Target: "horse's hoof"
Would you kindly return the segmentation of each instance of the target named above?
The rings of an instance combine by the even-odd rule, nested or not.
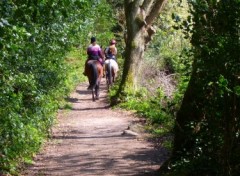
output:
[[[92,86],[88,86],[87,90],[92,90],[93,89]]]

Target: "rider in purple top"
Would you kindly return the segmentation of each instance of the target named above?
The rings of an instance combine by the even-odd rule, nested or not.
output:
[[[96,38],[92,37],[91,39],[91,43],[88,47],[87,49],[88,59],[93,60],[99,60],[97,59],[101,58],[101,49],[99,45],[97,44],[96,43]]]
[[[86,74],[86,66],[88,61],[91,60],[96,60],[100,62],[102,65],[103,63],[103,57],[102,52],[100,47],[96,42],[96,38],[94,37],[91,38],[91,43],[88,47],[87,50],[88,58],[85,64],[85,69],[83,73],[85,76]]]

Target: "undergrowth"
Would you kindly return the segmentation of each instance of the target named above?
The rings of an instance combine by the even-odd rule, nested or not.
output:
[[[143,88],[134,94],[128,94],[128,95],[124,97],[124,101],[118,105],[121,109],[122,108],[135,111],[140,117],[142,117],[146,118],[147,122],[146,130],[156,135],[157,136],[162,136],[167,134],[172,131],[172,129],[174,121],[174,117],[173,110],[174,106],[164,94],[162,90],[158,88],[157,92],[158,92],[156,96],[151,96],[147,95],[150,94],[146,91],[147,90]]]
[[[50,129],[55,122],[56,113],[59,107],[66,107],[66,101],[64,100],[80,81],[85,81],[86,78],[82,76],[82,72],[85,59],[82,59],[77,48],[73,48],[71,52],[69,52],[65,60],[65,75],[63,76],[63,80],[55,90],[49,90],[48,94],[41,93],[34,86],[34,80],[32,82],[25,82],[25,87],[23,87],[24,83],[20,83],[22,90],[27,90],[12,95],[8,102],[0,112],[2,116],[0,123],[0,175],[5,174],[18,175],[19,171],[24,163],[32,163],[32,159],[36,152],[38,152],[42,145],[49,136]]]
[[[87,81],[87,77],[86,77],[82,74],[84,69],[84,65],[86,60],[85,58],[86,56],[81,54],[81,53],[78,48],[72,48],[72,49],[68,54],[66,57],[65,62],[65,63],[67,66],[67,70],[66,75],[67,73],[67,79],[65,79],[65,85],[63,88],[64,90],[63,97],[60,97],[60,108],[64,108],[69,109],[70,107],[68,106],[71,106],[67,103],[66,99],[69,93],[73,91],[76,87],[79,82],[82,82]]]

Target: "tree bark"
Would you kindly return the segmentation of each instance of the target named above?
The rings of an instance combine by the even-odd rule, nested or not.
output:
[[[164,4],[167,0],[125,0],[124,2],[126,21],[127,30],[126,47],[125,59],[122,79],[118,93],[119,94],[125,91],[125,89],[132,91],[137,90],[139,70],[147,43],[151,40],[152,36],[155,32],[152,26],[152,22],[158,17],[162,8]]]

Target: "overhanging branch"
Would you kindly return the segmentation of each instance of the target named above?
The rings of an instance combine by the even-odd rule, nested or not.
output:
[[[153,3],[154,0],[144,0],[144,1],[141,7],[145,12],[147,16],[148,16],[151,10]]]
[[[153,7],[149,14],[146,18],[146,20],[145,20],[148,25],[152,23],[156,17],[160,14],[160,10],[161,12],[163,5],[164,7],[165,2],[167,2],[167,0],[156,0],[154,4],[153,3]]]

